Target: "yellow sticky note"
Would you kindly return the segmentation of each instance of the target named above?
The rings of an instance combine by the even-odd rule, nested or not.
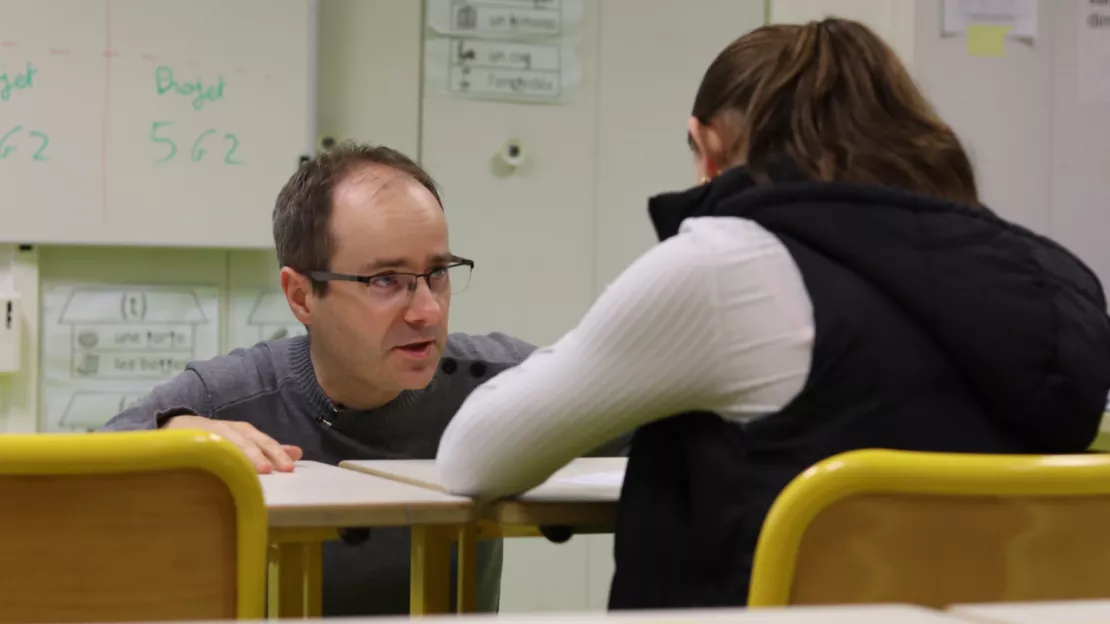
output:
[[[968,52],[971,56],[1005,58],[1005,38],[1011,27],[998,25],[969,24],[966,35]]]

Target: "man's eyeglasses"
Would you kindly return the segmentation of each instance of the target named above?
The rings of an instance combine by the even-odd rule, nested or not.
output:
[[[424,273],[389,272],[368,276],[356,275],[323,271],[312,271],[307,274],[309,278],[318,282],[341,281],[357,282],[365,285],[369,294],[378,299],[393,301],[409,297],[416,291],[419,279],[423,278],[432,293],[437,295],[462,293],[469,286],[471,274],[475,263],[471,260],[452,255],[449,263]]]

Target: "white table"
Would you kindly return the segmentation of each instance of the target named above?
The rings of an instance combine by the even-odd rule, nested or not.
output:
[[[1090,601],[1057,601],[954,605],[948,609],[951,613],[977,624],[1089,624],[1110,622],[1110,600],[1092,600]]]
[[[340,529],[405,526],[412,529],[411,611],[417,614],[446,612],[449,605],[450,545],[474,518],[473,505],[469,499],[311,461],[301,461],[288,473],[276,472],[259,476],[267,509],[270,528],[270,584],[268,598],[270,612],[284,618],[320,616],[322,542],[337,538]],[[460,585],[474,581],[460,572]]]
[[[544,483],[516,498],[498,501],[479,511],[482,517],[501,525],[532,526],[611,527],[614,522],[623,474],[627,464],[627,458],[578,458],[554,474]],[[440,492],[444,491],[434,460],[351,460],[340,463],[342,467]]]
[[[299,461],[292,472],[259,475],[271,528],[326,528],[392,526],[408,526],[416,524],[463,524],[473,519],[472,502],[467,498],[453,496],[429,489],[316,462]]]
[[[734,609],[678,611],[663,611],[540,616],[528,615],[498,618],[497,624],[746,624],[969,624],[964,620],[947,613],[910,605],[844,605],[846,606],[769,608],[751,610]]]
[[[607,613],[542,613],[454,616],[421,618],[430,624],[696,624],[974,624],[948,613],[907,605],[855,605],[823,607],[795,607],[757,610],[729,609],[694,611],[663,611]],[[343,618],[341,624],[413,624],[410,618],[376,617],[372,618]],[[234,621],[211,621],[204,624],[240,624]],[[327,624],[336,620],[317,619],[312,621],[318,624]]]
[[[733,609],[677,611],[672,610],[640,612],[564,614],[515,614],[498,616],[496,620],[482,616],[456,617],[453,621],[465,624],[625,624],[970,624],[954,615],[910,605],[853,605],[822,607],[796,607],[752,610]],[[402,620],[375,620],[374,624],[401,624]],[[368,620],[356,624],[372,624]]]
[[[610,532],[614,526],[621,484],[627,463],[627,458],[579,458],[554,474],[544,483],[516,498],[497,501],[476,510],[478,521],[458,533],[459,577],[474,578],[477,540],[483,538],[540,536],[539,527]],[[341,467],[423,488],[439,493],[444,491],[434,460],[351,460],[340,463]],[[459,612],[466,613],[474,610],[476,596],[473,584],[460,582],[457,593]]]

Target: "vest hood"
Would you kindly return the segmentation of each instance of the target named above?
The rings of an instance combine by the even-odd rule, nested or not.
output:
[[[737,167],[709,183],[683,192],[660,195],[652,199],[648,208],[660,240],[675,235],[683,219],[694,217],[738,217],[753,220],[777,236],[790,238],[864,278],[893,302],[938,344],[969,383],[982,406],[1016,436],[1047,452],[1069,452],[1086,446],[1095,438],[1110,388],[1110,327],[1103,290],[1096,276],[1081,261],[1058,244],[998,217],[984,207],[971,207],[890,188],[802,180],[791,174],[772,175],[774,183],[758,187],[745,169]]]

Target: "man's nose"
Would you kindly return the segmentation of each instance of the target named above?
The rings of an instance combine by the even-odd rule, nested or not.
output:
[[[432,325],[441,323],[443,314],[441,302],[431,290],[426,280],[421,278],[417,280],[413,294],[405,313],[405,321],[411,324]]]

